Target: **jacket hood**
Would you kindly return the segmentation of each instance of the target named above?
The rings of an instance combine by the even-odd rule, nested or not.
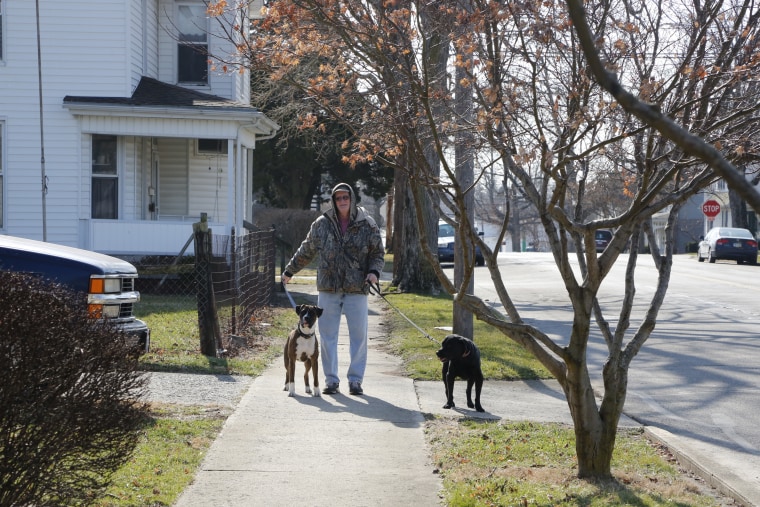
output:
[[[350,197],[351,201],[350,214],[351,219],[356,219],[357,209],[356,195],[353,189],[349,184],[345,183],[339,183],[331,190],[331,200],[333,211],[337,217],[337,209],[335,201],[335,195],[337,191],[345,191],[349,192]]]

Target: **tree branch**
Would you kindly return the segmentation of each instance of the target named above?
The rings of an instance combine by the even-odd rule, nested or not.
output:
[[[712,168],[734,190],[757,211],[760,211],[760,194],[736,167],[732,164],[714,147],[698,136],[692,134],[661,113],[657,106],[638,100],[635,96],[624,89],[615,75],[606,69],[596,48],[595,40],[588,25],[582,0],[566,0],[569,12],[584,53],[588,61],[588,65],[599,84],[613,96],[624,109],[655,129],[686,153],[697,157]]]

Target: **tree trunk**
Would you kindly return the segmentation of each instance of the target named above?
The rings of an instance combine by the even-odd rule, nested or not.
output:
[[[434,271],[421,250],[420,243],[420,232],[417,222],[417,214],[415,209],[414,200],[407,172],[403,170],[396,170],[394,180],[394,220],[393,249],[394,255],[393,272],[394,276],[392,284],[405,292],[436,292],[440,290],[440,283]],[[425,224],[437,224],[437,216],[428,198],[419,204],[425,211]],[[428,244],[434,244],[435,235],[431,237],[428,230]]]
[[[747,208],[746,203],[735,190],[729,188],[728,192],[729,202],[729,206],[731,213],[731,217],[732,227],[743,228],[748,228],[747,217]]]
[[[386,231],[385,248],[387,253],[393,253],[394,222],[394,190],[392,187],[387,195],[386,216]]]
[[[627,390],[627,368],[621,366],[621,356],[619,351],[608,358],[603,370],[604,392],[601,406],[598,405],[587,367],[587,347],[592,315],[592,305],[593,297],[590,291],[581,290],[575,304],[575,314],[570,344],[567,349],[570,358],[566,360],[567,371],[564,378],[559,379],[564,390],[573,421],[576,440],[576,453],[578,465],[578,477],[585,478],[607,479],[612,477],[611,462],[616,439],[618,422],[622,412]]]
[[[421,291],[437,293],[441,290],[441,284],[427,258],[421,249],[420,235],[424,235],[427,243],[434,252],[437,247],[437,231],[438,215],[430,194],[419,189],[414,190],[408,174],[420,171],[412,156],[406,156],[406,171],[395,170],[394,193],[395,197],[393,250],[394,254],[394,283],[403,291]],[[446,65],[448,58],[448,37],[440,33],[437,28],[429,27],[431,36],[426,39],[424,47],[425,59],[429,63],[430,85],[433,89],[446,90]],[[432,130],[423,125],[421,129],[423,133],[420,139],[425,160],[419,162],[427,167],[421,172],[438,176],[440,163],[437,149],[432,134]],[[431,21],[426,10],[422,8],[421,17],[426,26]],[[416,209],[422,210],[422,217],[423,228],[420,230]],[[433,115],[443,121],[441,112],[433,105]],[[415,193],[417,197],[418,208],[415,208]]]
[[[565,390],[573,421],[576,441],[576,452],[579,478],[611,478],[611,462],[617,431],[617,424],[620,414],[611,413],[609,418],[603,418],[600,413],[588,373],[585,361],[575,367],[568,367],[567,380]]]

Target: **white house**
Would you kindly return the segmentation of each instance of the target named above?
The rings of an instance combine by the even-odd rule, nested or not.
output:
[[[218,73],[205,54],[231,54],[222,38],[213,36],[217,22],[208,18],[203,0],[0,0],[0,233],[38,239],[113,254],[178,254],[192,232],[191,224],[206,212],[214,232],[244,234],[243,223],[251,220],[251,172],[253,152],[258,142],[275,136],[279,126],[249,104],[250,86],[247,73]]]

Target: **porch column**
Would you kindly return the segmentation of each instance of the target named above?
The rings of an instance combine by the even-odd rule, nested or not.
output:
[[[230,226],[237,227],[236,206],[237,206],[236,199],[237,194],[235,186],[236,180],[237,179],[236,170],[234,143],[234,139],[228,139],[227,167],[228,183],[227,199],[228,203],[227,218],[226,223]],[[231,230],[227,230],[223,234],[229,234]]]

